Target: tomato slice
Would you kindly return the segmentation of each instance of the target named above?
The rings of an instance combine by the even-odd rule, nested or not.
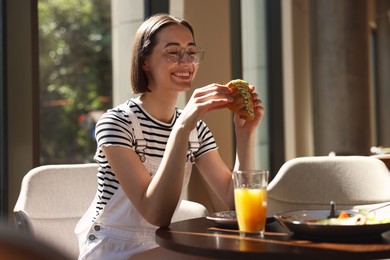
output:
[[[350,216],[346,211],[342,211],[338,217],[338,219],[340,219],[349,218]]]

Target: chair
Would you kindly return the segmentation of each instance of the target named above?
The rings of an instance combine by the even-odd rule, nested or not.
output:
[[[23,179],[19,196],[14,209],[14,218],[18,229],[32,234],[39,239],[59,250],[73,259],[76,259],[79,251],[77,238],[74,233],[75,226],[81,217],[86,211],[90,205],[93,199],[97,189],[97,175],[98,165],[94,163],[87,164],[51,165],[41,166],[33,169],[28,172]]]
[[[340,209],[365,207],[374,204],[378,204],[390,201],[390,172],[382,161],[372,157],[360,156],[318,156],[316,157],[305,157],[297,158],[287,161],[280,169],[273,180],[268,184],[268,208],[269,212],[277,213],[295,210],[312,209],[329,209],[330,201],[336,201],[336,207]]]
[[[22,231],[32,234],[39,239],[45,242],[72,258],[76,259],[79,253],[77,236],[74,233],[75,227],[79,220],[89,207],[97,191],[97,177],[98,165],[94,163],[88,164],[49,165],[37,167],[31,170],[27,173],[23,179],[20,194],[14,209],[14,216],[17,228]],[[173,217],[172,222],[205,216],[207,212],[206,208],[201,204],[191,201],[183,200],[180,205],[177,212]]]
[[[370,156],[378,159],[379,159],[384,162],[388,169],[390,170],[390,154],[379,154],[377,155],[372,155]]]
[[[179,205],[178,209],[175,213],[172,218],[172,223],[184,220],[196,218],[205,217],[208,213],[208,211],[205,206],[197,202],[186,200],[183,199]]]

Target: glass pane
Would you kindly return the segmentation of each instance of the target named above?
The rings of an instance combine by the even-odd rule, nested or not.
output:
[[[111,106],[112,86],[111,51],[111,21],[110,0],[38,0],[39,26],[40,83],[40,164],[71,163],[91,162],[97,145],[94,138],[94,126],[101,113]]]

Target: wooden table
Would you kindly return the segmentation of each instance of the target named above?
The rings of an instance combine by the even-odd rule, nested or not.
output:
[[[335,241],[335,239],[325,240],[316,240],[296,237],[285,229],[277,222],[267,224],[265,238],[241,238],[236,228],[219,226],[214,222],[205,218],[198,218],[174,223],[168,227],[160,228],[156,231],[156,242],[161,246],[171,250],[193,255],[205,256],[224,259],[337,259],[390,259],[390,232],[386,232],[380,236],[373,238],[359,238]]]

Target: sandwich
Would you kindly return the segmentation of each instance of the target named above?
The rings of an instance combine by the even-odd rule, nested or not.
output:
[[[250,120],[254,119],[254,111],[252,97],[248,82],[240,79],[234,79],[225,85],[234,91],[229,95],[235,100],[227,107],[232,111],[237,114],[238,114],[241,119]]]

